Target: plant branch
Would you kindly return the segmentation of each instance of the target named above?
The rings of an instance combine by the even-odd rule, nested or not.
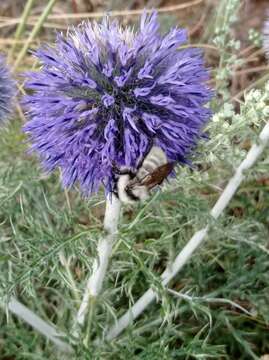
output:
[[[229,203],[235,193],[243,180],[244,180],[246,171],[252,167],[264,150],[269,140],[269,123],[267,123],[259,135],[257,144],[253,144],[247,155],[236,171],[234,175],[230,180],[216,203],[210,213],[213,218],[217,220]],[[168,266],[161,276],[163,286],[167,285],[179,272],[191,257],[193,253],[201,244],[208,233],[209,224],[202,229],[196,232],[175,259],[173,263]],[[117,336],[137,318],[150,304],[156,297],[156,293],[152,289],[148,289],[142,297],[126,312],[106,334],[106,339],[111,340]]]
[[[9,311],[23,320],[40,333],[55,344],[61,351],[68,353],[73,353],[73,350],[71,346],[60,339],[60,337],[65,337],[66,335],[57,331],[54,327],[50,325],[43,320],[33,312],[13,297],[12,296],[7,305]],[[1,303],[0,306],[5,309],[5,305]]]
[[[70,269],[70,263],[69,259],[66,258],[63,250],[62,249],[59,253],[59,258],[60,262],[64,268],[66,273],[67,279],[69,282],[69,286],[72,292],[73,297],[76,303],[76,307],[80,303],[80,299],[79,292],[76,285],[73,275]]]
[[[92,273],[87,283],[82,302],[79,309],[77,316],[77,322],[79,325],[83,325],[85,320],[89,304],[91,298],[96,298],[100,293],[102,289],[102,286],[108,265],[109,260],[112,251],[112,247],[116,237],[118,224],[119,221],[121,204],[119,200],[112,194],[112,197],[107,199],[106,205],[106,209],[104,221],[104,229],[108,234],[102,239],[100,239],[98,244],[97,249],[98,258],[94,261]]]
[[[187,301],[192,302],[198,301],[210,303],[214,303],[227,304],[243,312],[249,316],[252,316],[251,312],[250,312],[246,309],[240,305],[235,302],[230,300],[231,299],[219,298],[205,296],[201,297],[193,296],[191,296],[185,293],[177,292],[172,289],[168,289],[168,292],[174,295],[179,298],[181,298]]]

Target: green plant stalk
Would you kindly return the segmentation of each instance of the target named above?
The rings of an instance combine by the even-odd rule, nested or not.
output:
[[[84,338],[83,343],[86,348],[88,347],[90,343],[91,331],[94,315],[95,312],[96,298],[92,297],[89,301],[89,310],[87,322],[86,333],[85,340]]]
[[[14,39],[15,40],[11,48],[9,53],[8,58],[10,60],[12,56],[17,44],[16,41],[17,40],[19,39],[25,28],[26,22],[29,16],[31,10],[35,2],[35,0],[28,0],[25,6],[20,22],[17,27],[15,34]]]
[[[41,28],[51,11],[57,0],[50,0],[43,12],[39,18],[28,38],[25,44],[21,50],[13,67],[13,71],[15,71],[18,67],[26,54],[29,47],[31,43],[37,35],[39,32]]]
[[[71,292],[72,290],[73,297],[76,302],[76,304],[79,304],[81,299],[80,298],[79,294],[79,290],[77,289],[75,281],[73,276],[70,270],[69,263],[64,254],[63,250],[62,249],[59,253],[59,258],[61,263],[65,270],[66,275],[70,283],[71,287]]]

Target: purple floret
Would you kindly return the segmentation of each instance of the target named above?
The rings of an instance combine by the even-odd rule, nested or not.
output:
[[[15,83],[11,76],[10,72],[5,62],[4,58],[0,55],[0,126],[4,123],[10,114],[12,110],[12,102],[14,95],[15,97],[16,90]]]
[[[27,88],[32,91],[25,99],[29,120],[23,130],[28,133],[34,150],[39,154],[46,170],[51,171],[58,167],[61,171],[64,186],[69,187],[78,182],[85,196],[96,192],[102,183],[107,193],[114,190],[117,179],[117,169],[126,168],[133,172],[137,170],[153,144],[159,146],[166,154],[169,161],[185,163],[191,151],[201,136],[203,128],[211,116],[211,111],[205,107],[213,94],[204,83],[208,80],[208,72],[205,68],[200,50],[194,49],[179,49],[187,40],[186,30],[175,28],[164,36],[160,34],[157,13],[153,11],[150,15],[142,14],[138,31],[134,32],[128,28],[122,29],[117,22],[105,17],[101,24],[87,22],[72,30],[65,36],[58,34],[55,46],[45,46],[35,53],[43,65],[40,71],[28,73]]]

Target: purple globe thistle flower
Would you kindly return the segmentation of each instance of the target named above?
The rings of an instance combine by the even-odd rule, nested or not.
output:
[[[59,167],[62,173],[63,184],[68,187],[76,183],[80,184],[83,193],[87,195],[98,190],[102,183],[108,193],[114,190],[118,175],[116,169],[126,168],[135,173],[154,144],[165,152],[168,161],[186,163],[188,155],[202,134],[202,130],[211,115],[210,110],[204,106],[210,99],[212,94],[205,84],[209,72],[205,69],[200,49],[179,49],[187,40],[186,30],[174,28],[163,37],[160,33],[156,11],[147,16],[145,11],[141,18],[138,32],[121,28],[117,22],[105,17],[101,24],[87,22],[68,32],[66,36],[58,34],[55,46],[45,46],[35,53],[43,65],[40,71],[28,74],[27,87],[33,92],[24,99],[28,110],[29,120],[23,130],[29,134],[33,149],[38,152],[45,167],[49,171]]]
[[[5,62],[4,58],[0,55],[0,125],[3,124],[10,114],[12,110],[12,100],[16,92],[15,82],[14,81],[11,76],[10,72]]]

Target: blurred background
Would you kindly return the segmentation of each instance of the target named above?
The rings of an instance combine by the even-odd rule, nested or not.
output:
[[[140,14],[135,10],[145,8],[163,8],[161,15],[162,27],[164,31],[176,24],[188,28],[191,43],[202,43],[214,37],[214,14],[219,8],[221,16],[221,7],[227,6],[229,2],[218,0],[190,1],[178,0],[163,1],[159,0],[146,1],[128,0],[109,0],[105,1],[99,0],[69,0],[65,1],[57,0],[39,35],[31,44],[32,48],[42,41],[48,41],[53,39],[56,30],[65,30],[71,25],[75,25],[88,18],[100,18],[103,12],[115,11],[119,12],[124,11],[123,16],[117,16],[123,24],[129,24],[135,22]],[[238,12],[238,19],[232,31],[235,38],[241,41],[240,54],[245,60],[243,66],[238,66],[230,84],[232,95],[236,95],[238,91],[247,87],[251,81],[267,70],[262,51],[257,51],[261,43],[261,32],[268,8],[268,0],[241,0]],[[20,17],[25,7],[26,1],[17,0],[1,0],[0,12],[1,20],[0,26],[1,46],[9,47],[14,43],[13,34]],[[34,26],[36,19],[49,1],[34,1],[31,11],[31,15],[27,22],[28,31]],[[204,49],[209,66],[215,66],[218,61],[218,53],[209,46]],[[21,65],[31,65],[31,59]],[[17,43],[22,44],[26,39],[21,38]]]

